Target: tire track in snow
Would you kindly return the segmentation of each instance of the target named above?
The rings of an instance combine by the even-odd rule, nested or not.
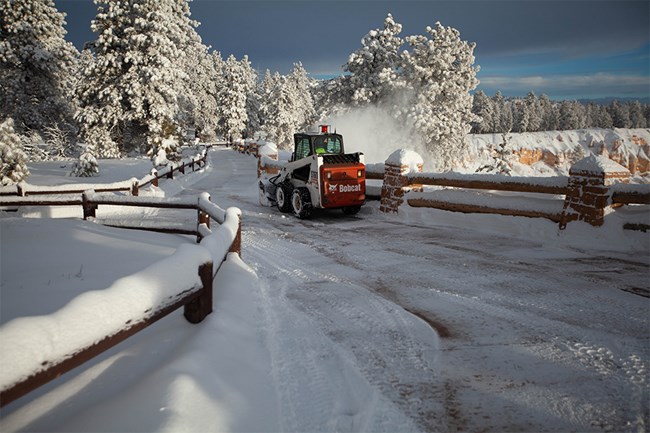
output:
[[[370,387],[380,394],[381,398],[395,402],[401,411],[418,423],[421,428],[430,431],[436,430],[445,414],[436,391],[443,393],[432,365],[437,343],[434,333],[422,322],[392,303],[374,295],[348,277],[350,271],[334,272],[339,265],[322,256],[303,244],[277,238],[271,240],[252,235],[244,237],[246,251],[250,251],[248,262],[258,267],[260,275],[269,275],[268,284],[280,285],[282,289],[273,294],[276,298],[281,298],[302,313],[304,318],[320,332],[344,359],[346,363],[358,370]],[[381,428],[382,424],[396,425],[382,421],[385,411],[376,411],[373,430]],[[323,369],[319,364],[312,364],[310,368]],[[283,380],[284,374],[280,371],[278,380]],[[286,401],[287,406],[293,406],[295,402]],[[327,401],[324,407],[331,407],[331,402]],[[321,264],[317,270],[316,262]]]
[[[280,243],[280,255],[263,257],[267,252],[245,243],[244,255],[248,263],[255,262],[281,288],[269,288],[269,296],[289,319],[310,327],[319,342],[310,350],[323,356],[322,350],[336,351],[336,362],[355,367],[383,395],[403,407],[402,398],[417,407],[419,398],[433,395],[440,402],[446,399],[450,406],[431,411],[437,422],[431,430],[538,431],[574,430],[604,431],[614,424],[629,432],[648,419],[648,380],[644,360],[649,359],[646,335],[648,320],[621,290],[647,275],[647,268],[633,262],[614,278],[604,278],[599,263],[607,263],[608,258],[580,262],[589,253],[567,250],[557,256],[537,243],[451,227],[425,228],[382,217],[364,209],[358,218],[321,218],[306,222],[283,216],[274,209],[258,208],[249,195],[242,201],[246,232],[267,239],[258,245],[271,251]],[[420,370],[422,385],[409,387],[409,375],[387,362],[383,343],[373,335],[373,322],[347,305],[345,310],[331,298],[337,292],[343,302],[357,301],[363,290],[434,315],[450,328],[453,337],[443,342],[442,366],[445,393]],[[358,421],[359,430],[371,429],[359,419],[369,419],[367,411],[346,419]],[[329,376],[334,395],[355,396],[333,383],[334,374]],[[426,426],[421,409],[403,410]],[[337,285],[351,283],[352,290],[339,294]],[[385,321],[386,328],[399,328],[394,317]],[[310,368],[326,368],[316,355],[310,354],[316,361]],[[252,178],[241,169],[237,175],[247,183]],[[286,258],[308,266],[299,271]],[[278,352],[283,363],[283,346],[287,341],[279,341]],[[300,396],[288,396],[300,410]],[[601,360],[609,350],[615,358]],[[299,326],[281,328],[295,333]],[[355,400],[378,395],[369,392]],[[342,323],[358,320],[358,327]],[[324,269],[318,258],[327,257]],[[223,194],[230,202],[233,191]],[[280,312],[276,320],[286,320]],[[409,322],[412,317],[398,316]],[[408,365],[419,365],[410,359]]]

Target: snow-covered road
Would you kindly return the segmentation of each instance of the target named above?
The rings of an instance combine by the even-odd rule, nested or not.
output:
[[[369,202],[356,217],[327,211],[306,222],[258,204],[255,158],[217,147],[209,153],[210,165],[200,172],[161,182],[161,189],[149,193],[170,196],[208,192],[220,207],[238,206],[243,212],[242,259],[257,273],[255,278],[237,259],[226,264],[215,285],[214,313],[199,325],[189,325],[179,311],[95,359],[0,411],[0,431],[156,431],[160,432],[233,431],[499,432],[647,432],[650,408],[650,259],[648,234],[590,228],[574,222],[563,232],[546,220],[401,208],[398,216],[379,213],[377,202]],[[50,313],[88,288],[101,288],[172,251],[176,244],[195,243],[193,238],[111,229],[86,221],[28,220],[5,214],[3,247],[2,278],[3,311],[16,309],[15,317]],[[195,223],[195,212],[147,210],[141,217]],[[110,217],[138,218],[133,209],[107,211]],[[51,248],[37,247],[49,235]],[[40,273],[26,266],[37,259]],[[35,300],[39,310],[21,308]],[[64,247],[76,254],[57,254]],[[158,245],[154,255],[146,245]]]
[[[650,299],[633,293],[649,291],[648,253],[635,256],[563,247],[536,238],[515,237],[466,225],[460,215],[456,224],[421,224],[378,213],[377,203],[369,203],[356,218],[329,211],[305,222],[258,205],[254,158],[223,149],[211,152],[211,174],[193,185],[191,189],[208,191],[220,206],[239,206],[243,211],[244,230],[243,259],[255,269],[261,281],[276,382],[279,388],[285,430],[380,430],[382,420],[404,414],[415,428],[430,431],[634,431],[647,429],[650,403],[648,381]],[[547,230],[547,221],[530,220],[530,233]],[[488,216],[474,221],[509,221],[507,217]],[[373,408],[374,413],[352,412],[349,407]],[[369,399],[392,402],[388,404],[367,405]]]

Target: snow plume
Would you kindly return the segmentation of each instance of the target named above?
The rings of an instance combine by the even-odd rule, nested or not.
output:
[[[375,163],[384,162],[395,150],[402,149],[412,150],[418,153],[424,158],[426,167],[431,158],[422,141],[408,126],[401,124],[393,117],[388,109],[380,106],[372,105],[363,107],[354,108],[335,114],[324,120],[325,124],[331,125],[331,129],[343,135],[346,152],[364,152],[366,163]]]

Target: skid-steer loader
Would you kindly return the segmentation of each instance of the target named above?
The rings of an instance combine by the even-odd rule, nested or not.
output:
[[[310,218],[313,209],[341,209],[345,214],[352,215],[358,213],[365,200],[365,167],[362,153],[345,154],[342,135],[335,133],[331,133],[328,126],[322,125],[318,133],[294,133],[294,151],[290,160],[277,175],[269,178],[262,178],[259,183],[261,204],[276,205],[281,212],[292,212],[299,218]]]

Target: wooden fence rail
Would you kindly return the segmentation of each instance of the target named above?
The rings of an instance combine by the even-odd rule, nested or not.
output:
[[[15,196],[20,197],[42,195],[69,195],[80,194],[87,190],[93,189],[96,192],[127,192],[134,196],[139,195],[139,189],[143,188],[149,185],[159,186],[159,179],[173,179],[175,171],[185,175],[187,167],[192,171],[198,170],[206,166],[207,160],[207,152],[211,146],[207,146],[202,153],[191,158],[186,158],[178,163],[174,163],[159,170],[153,169],[150,174],[145,176],[141,179],[133,178],[128,180],[106,184],[69,184],[53,186],[38,186],[23,182],[17,184],[9,187],[0,187],[0,197]]]
[[[184,306],[184,317],[191,323],[199,323],[212,311],[213,289],[212,284],[214,277],[229,252],[241,255],[241,212],[235,208],[224,210],[210,201],[210,194],[202,193],[198,197],[168,200],[148,197],[130,197],[101,194],[87,190],[81,198],[73,200],[36,200],[32,198],[12,197],[0,197],[0,206],[10,204],[14,206],[26,205],[33,206],[80,205],[84,207],[84,218],[93,217],[98,205],[138,206],[143,207],[183,209],[193,209],[197,211],[197,223],[196,228],[187,232],[196,235],[200,245],[193,247],[200,249],[204,257],[211,257],[198,266],[198,274],[201,284],[179,289],[181,293],[176,293],[157,305],[143,307],[143,314],[133,320],[129,319],[120,330],[96,338],[94,343],[77,349],[55,360],[35,364],[29,373],[1,385],[0,396],[0,408],[6,405],[91,359],[178,309]],[[210,228],[211,219],[220,224],[214,233]],[[139,228],[141,229],[159,231],[169,231],[164,227]],[[167,268],[172,269],[178,267],[171,264]],[[0,333],[0,341],[7,336]]]
[[[382,212],[397,213],[400,206],[405,203],[413,207],[425,207],[465,213],[482,213],[545,218],[559,224],[562,230],[571,221],[581,220],[595,226],[603,225],[607,207],[615,208],[622,205],[650,205],[650,185],[628,185],[630,174],[627,169],[601,156],[589,156],[573,165],[568,176],[538,177],[516,177],[478,173],[470,174],[446,173],[422,173],[423,159],[413,151],[399,150],[389,156],[385,163],[366,164],[366,180],[382,180],[382,188],[367,186],[367,199],[380,199]],[[271,174],[284,164],[255,152],[248,151],[255,148],[252,144],[248,143],[235,149],[258,157],[258,178],[264,172]],[[425,186],[440,186],[454,191],[483,190],[482,196],[461,197],[457,194],[446,194],[439,191],[425,192]],[[522,196],[515,198],[498,197],[493,191],[527,193],[537,199]],[[646,222],[624,224],[624,228],[646,231],[650,228]],[[523,207],[518,207],[523,199],[529,200]],[[546,194],[549,198],[539,199],[539,194]]]

